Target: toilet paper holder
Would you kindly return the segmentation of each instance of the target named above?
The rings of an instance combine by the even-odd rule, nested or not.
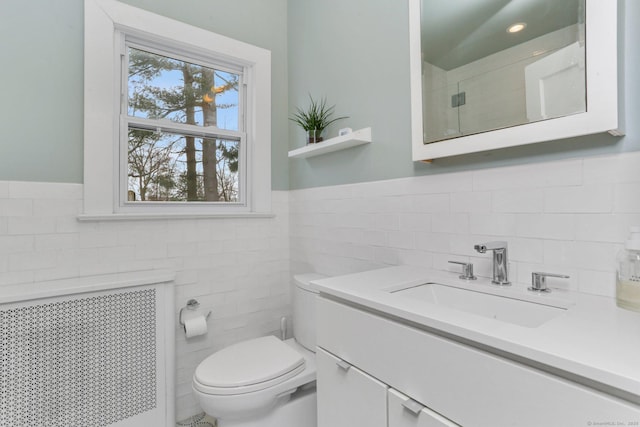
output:
[[[200,303],[195,299],[189,299],[186,304],[186,306],[181,308],[179,314],[179,321],[182,326],[186,325],[185,324],[184,320],[183,315],[184,310],[187,309],[193,311],[197,310],[200,306]],[[210,316],[212,311],[209,311],[205,317],[207,321]]]

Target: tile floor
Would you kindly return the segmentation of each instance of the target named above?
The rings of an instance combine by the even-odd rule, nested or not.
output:
[[[187,419],[179,421],[176,425],[178,427],[216,427],[217,424],[214,418],[207,416],[209,415],[200,414],[191,417]]]

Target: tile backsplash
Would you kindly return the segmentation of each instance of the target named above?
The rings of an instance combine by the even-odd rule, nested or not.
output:
[[[414,264],[455,272],[460,267],[448,263],[449,260],[474,262],[476,274],[491,277],[491,255],[475,253],[472,245],[491,240],[505,240],[509,243],[510,275],[512,281],[529,284],[532,270],[569,274],[570,280],[549,279],[550,286],[613,297],[615,289],[615,258],[632,225],[640,225],[640,152],[616,155],[567,160],[338,186],[297,190],[290,192],[291,240],[292,268],[294,272],[312,270],[331,275],[350,273],[389,265]]]

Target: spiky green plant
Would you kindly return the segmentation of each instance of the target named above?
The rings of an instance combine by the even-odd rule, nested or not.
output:
[[[348,116],[333,118],[330,117],[334,113],[335,105],[328,107],[326,105],[326,98],[323,98],[319,101],[315,101],[309,93],[310,105],[307,110],[304,110],[299,107],[296,107],[296,113],[290,119],[299,125],[307,132],[315,130],[317,135],[320,135],[326,127],[338,120],[348,118]]]

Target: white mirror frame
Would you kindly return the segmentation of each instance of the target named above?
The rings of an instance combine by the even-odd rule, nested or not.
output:
[[[618,66],[618,13],[619,1],[601,0],[586,0],[586,52],[587,112],[485,132],[427,144],[423,143],[421,38],[420,20],[421,12],[420,0],[409,0],[410,64],[412,147],[413,161],[428,161],[433,159],[502,148],[605,132],[620,136],[624,134],[620,128],[619,119]]]

